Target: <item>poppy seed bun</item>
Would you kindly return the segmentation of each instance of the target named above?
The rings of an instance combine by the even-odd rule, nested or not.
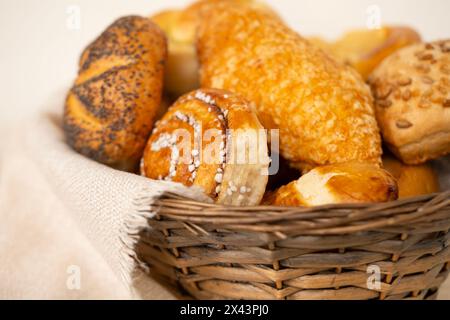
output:
[[[134,16],[120,18],[105,30],[83,53],[81,57],[78,76],[66,99],[64,118],[64,128],[69,145],[82,154],[97,161],[119,169],[132,171],[136,169],[161,104],[164,65],[166,57],[166,40],[159,28],[148,19]]]

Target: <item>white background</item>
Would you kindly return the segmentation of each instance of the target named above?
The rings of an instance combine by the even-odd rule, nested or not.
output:
[[[191,2],[187,0],[0,0],[0,122],[0,126],[20,120],[34,112],[52,96],[63,88],[68,87],[76,75],[76,67],[79,55],[82,49],[108,25],[119,16],[130,14],[149,15],[164,8],[181,6]],[[332,39],[351,27],[365,27],[367,20],[367,9],[372,5],[377,5],[381,10],[382,22],[388,24],[406,24],[417,28],[426,40],[450,37],[450,0],[267,0],[285,19],[289,25],[304,35],[318,35]],[[81,28],[73,31],[66,26],[69,16],[67,10],[73,5],[79,6],[81,14]]]

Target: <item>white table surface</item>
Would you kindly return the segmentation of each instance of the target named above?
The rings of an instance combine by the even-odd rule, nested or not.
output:
[[[22,119],[37,109],[56,90],[69,85],[76,75],[76,65],[81,50],[109,24],[119,16],[130,14],[148,15],[164,8],[181,6],[191,2],[188,0],[0,0],[0,92],[1,96],[0,125]],[[373,4],[381,10],[381,22],[411,25],[418,29],[427,40],[450,37],[450,20],[448,16],[450,9],[450,1],[446,0],[268,0],[294,29],[305,35],[318,35],[333,39],[349,28],[366,26],[368,19],[368,11]],[[80,27],[77,31],[69,28],[72,10],[74,5],[80,10]]]
[[[0,129],[25,118],[37,111],[48,98],[65,87],[69,86],[76,74],[78,57],[83,48],[117,17],[129,14],[149,15],[164,8],[181,6],[191,2],[187,0],[26,0],[0,0],[0,93],[1,97],[0,112]],[[426,40],[442,39],[450,36],[450,0],[267,0],[285,19],[295,29],[303,35],[317,35],[331,39],[338,37],[342,32],[355,27],[366,27],[368,20],[368,11],[379,8],[381,15],[381,22],[385,24],[405,24],[417,28]],[[73,29],[73,15],[79,8],[80,22],[79,29]],[[441,293],[441,298],[450,299],[450,280]],[[8,135],[2,134],[0,140],[5,139]]]

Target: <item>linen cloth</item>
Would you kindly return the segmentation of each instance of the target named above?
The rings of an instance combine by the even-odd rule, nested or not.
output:
[[[155,299],[174,299],[172,294],[141,271],[134,257],[133,247],[136,240],[133,236],[143,227],[147,225],[146,220],[154,215],[148,210],[153,200],[166,191],[188,196],[201,201],[208,201],[198,190],[167,182],[156,182],[136,175],[118,171],[97,163],[78,154],[66,145],[61,127],[62,98],[58,98],[43,110],[57,110],[57,112],[45,111],[31,119],[11,128],[5,128],[1,131],[0,150],[0,298],[13,299],[132,299],[136,298]]]
[[[59,94],[57,99],[47,105],[43,112],[32,119],[15,126],[0,130],[0,299],[175,299],[174,295],[140,270],[133,256],[134,235],[154,213],[149,211],[150,203],[164,192],[172,192],[189,196],[197,200],[208,201],[198,190],[190,189],[168,182],[156,182],[145,178],[111,169],[79,155],[66,145],[61,127],[61,112],[63,100]],[[450,299],[450,279],[441,289],[440,299]],[[449,184],[448,176],[441,175],[441,184]]]

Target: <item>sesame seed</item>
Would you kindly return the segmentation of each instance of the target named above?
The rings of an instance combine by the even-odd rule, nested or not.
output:
[[[396,121],[396,126],[400,129],[407,129],[413,126],[412,123],[407,120],[403,119],[400,119]]]
[[[390,86],[380,86],[376,91],[376,95],[378,99],[385,99],[389,97],[389,96],[392,92],[392,87]]]
[[[448,64],[443,64],[442,66],[441,64],[440,71],[443,73],[447,75],[450,75],[450,65]]]
[[[390,108],[388,107],[392,106],[392,102],[389,100],[378,100],[377,103],[378,106],[384,108]]]
[[[412,79],[410,77],[404,76],[400,76],[397,81],[397,84],[400,86],[406,86],[411,84],[412,83]]]
[[[411,97],[411,95],[412,95],[410,90],[408,89],[407,89],[403,92],[402,97],[402,98],[404,101],[408,101]]]
[[[431,69],[429,65],[425,64],[417,64],[416,67],[417,70],[422,73],[429,73]]]
[[[425,53],[427,54],[421,54],[417,57],[421,60],[424,61],[429,60],[433,60],[434,58],[433,54],[429,53]]]
[[[422,78],[423,83],[428,84],[433,84],[434,82],[435,81],[431,78],[427,76],[423,77]]]
[[[421,108],[430,108],[431,106],[431,102],[428,100],[424,98],[422,98],[419,103],[418,106]]]

